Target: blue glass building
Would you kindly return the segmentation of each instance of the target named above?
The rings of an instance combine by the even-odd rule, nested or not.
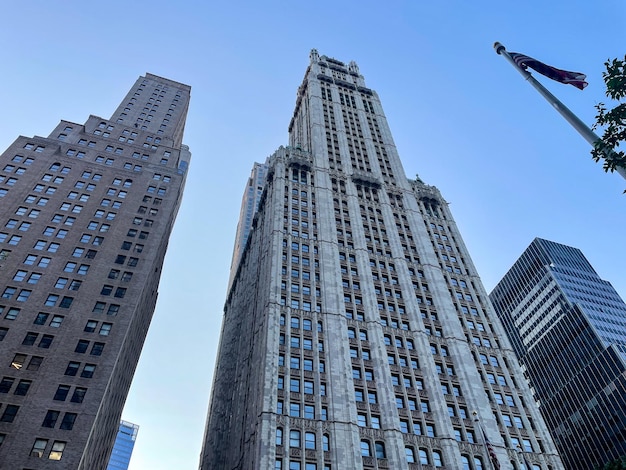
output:
[[[567,468],[578,469],[593,468],[626,454],[626,305],[609,282],[601,279],[579,249],[537,238],[531,244],[490,294],[490,298],[529,379],[541,411]]]
[[[129,422],[121,421],[111,456],[106,470],[127,470],[129,465],[136,438],[138,433],[139,426]]]

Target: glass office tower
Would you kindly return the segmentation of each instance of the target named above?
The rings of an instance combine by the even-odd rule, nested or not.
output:
[[[579,249],[537,238],[529,246],[490,294],[490,299],[529,378],[542,413],[567,468],[592,469],[626,454],[626,305],[609,282],[601,279]]]

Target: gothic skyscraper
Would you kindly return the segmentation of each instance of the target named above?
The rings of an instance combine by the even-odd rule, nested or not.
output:
[[[278,149],[270,158],[263,194],[227,297],[200,469],[256,469],[309,470],[450,468],[485,469],[497,460],[503,468],[520,468],[524,458],[540,470],[563,468],[509,343],[493,311],[445,200],[435,187],[406,178],[377,93],[367,87],[354,61],[347,64],[312,51],[289,127],[289,146]]]
[[[95,470],[105,469],[120,422],[120,416],[156,303],[161,270],[169,238],[182,197],[190,154],[182,140],[190,94],[190,86],[148,74],[139,78],[110,119],[91,116],[82,124],[62,120],[48,137],[19,137],[0,157],[0,359],[0,468],[74,469]]]

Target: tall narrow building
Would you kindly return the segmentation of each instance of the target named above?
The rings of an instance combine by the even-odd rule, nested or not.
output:
[[[626,305],[610,283],[601,279],[579,249],[537,238],[529,246],[490,294],[493,305],[529,378],[541,411],[567,468],[594,469],[626,454]]]
[[[445,200],[435,187],[406,178],[377,94],[366,86],[357,66],[320,55],[313,49],[289,127],[289,143],[270,157],[265,185],[249,238],[227,297],[200,468],[305,470],[459,468],[476,470],[490,468],[491,453],[502,468],[521,468],[521,458],[533,463],[533,469],[562,469],[561,463],[502,327],[493,311]]]
[[[191,87],[149,74],[139,78],[110,119],[91,116],[82,124],[62,120],[48,137],[19,137],[0,157],[0,290],[0,369],[0,468],[75,469],[93,470],[106,468],[120,421],[121,413],[157,300],[159,280],[169,238],[181,200],[190,154],[182,140]]]

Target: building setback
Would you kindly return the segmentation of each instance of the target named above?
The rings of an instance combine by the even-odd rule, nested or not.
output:
[[[435,187],[405,177],[378,95],[366,86],[357,66],[320,55],[313,49],[289,128],[289,144],[271,155],[262,197],[244,250],[227,297],[200,468],[310,470],[379,469],[487,469],[491,466],[484,436],[502,468],[521,468],[516,445],[524,446],[524,457],[538,470],[563,468],[506,336],[493,311],[445,200]]]
[[[0,284],[2,293],[0,299],[0,409],[0,468],[72,469],[105,469],[120,422],[120,416],[155,306],[162,265],[170,235],[181,200],[190,154],[182,139],[191,87],[146,73],[146,77],[140,77],[109,120],[91,115],[83,125],[62,120],[48,137],[19,137],[0,157]]]
[[[120,423],[116,438],[107,468],[107,470],[127,470],[129,465],[139,428],[138,425],[122,420]]]
[[[537,238],[529,246],[490,294],[490,298],[529,379],[541,411],[567,468],[593,469],[626,454],[626,305],[610,283],[601,279],[579,249]]]

